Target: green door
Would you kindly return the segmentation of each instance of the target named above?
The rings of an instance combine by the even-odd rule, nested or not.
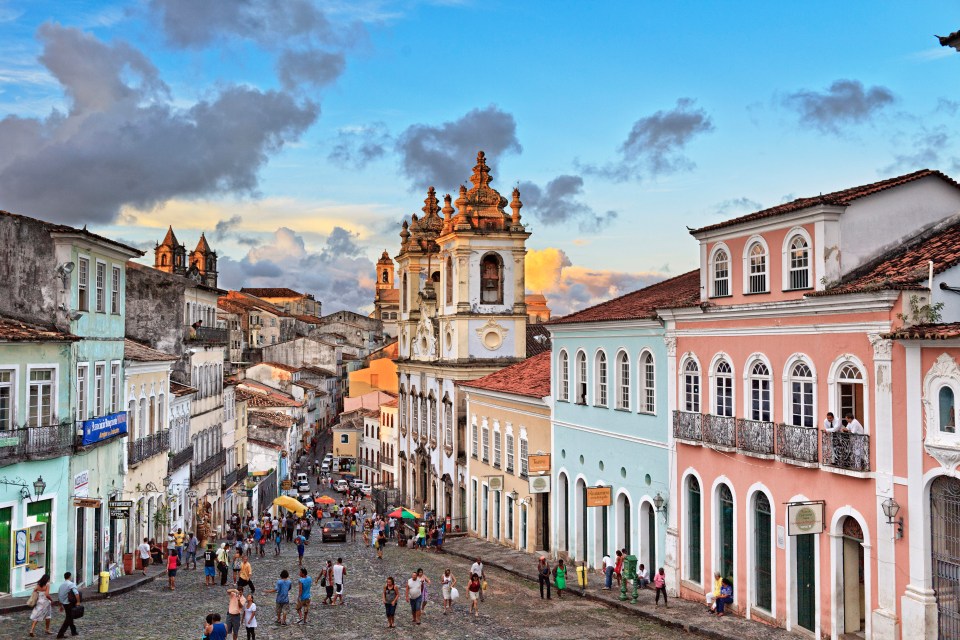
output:
[[[796,535],[797,596],[797,622],[799,626],[814,632],[816,607],[815,598],[816,570],[815,563],[814,534]]]
[[[54,576],[52,564],[53,560],[51,553],[51,541],[54,534],[51,514],[52,506],[52,500],[44,500],[29,503],[27,506],[27,514],[36,518],[38,522],[46,523],[46,541],[42,566],[46,567],[44,571],[52,577]],[[9,559],[7,563],[9,566]]]
[[[720,513],[719,532],[720,554],[720,568],[721,576],[732,580],[734,569],[734,542],[733,538],[734,520],[734,507],[732,493],[727,485],[720,485],[719,491]]]
[[[647,533],[648,547],[648,575],[652,578],[657,569],[657,556],[656,545],[657,535],[656,531],[655,510],[647,508],[648,515],[647,522],[648,529]]]
[[[10,593],[11,587],[10,581],[12,538],[12,507],[0,509],[0,593]]]

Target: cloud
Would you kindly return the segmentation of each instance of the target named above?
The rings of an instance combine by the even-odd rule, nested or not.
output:
[[[723,216],[745,212],[761,210],[762,208],[761,204],[747,197],[739,197],[718,202],[714,207],[717,214]]]
[[[583,171],[620,182],[693,169],[696,165],[683,152],[688,144],[699,135],[712,131],[714,126],[710,117],[703,108],[695,108],[695,101],[689,98],[679,98],[674,109],[658,111],[651,115],[641,118],[634,123],[626,139],[618,149],[619,157],[617,161],[601,166],[585,165]]]
[[[289,91],[306,84],[318,88],[332,83],[343,73],[345,66],[345,58],[342,52],[331,53],[315,49],[309,49],[300,51],[286,51],[281,54],[277,63],[277,73],[283,87]]]
[[[186,107],[176,107],[155,67],[143,54],[124,42],[108,44],[76,29],[46,23],[38,31],[44,48],[40,59],[63,87],[69,101],[69,113],[54,111],[45,118],[5,117],[0,123],[0,195],[3,207],[54,221],[77,223],[112,221],[124,205],[148,210],[174,197],[194,197],[229,193],[256,194],[259,169],[288,142],[295,141],[319,117],[319,106],[309,101],[298,101],[287,93],[227,85],[208,98]]]
[[[339,131],[332,148],[328,155],[328,160],[342,167],[357,170],[363,169],[366,165],[381,158],[386,154],[392,139],[385,123],[377,122],[367,126],[346,128]]]
[[[525,182],[520,184],[521,199],[524,204],[524,208],[533,213],[539,221],[548,226],[576,223],[581,231],[590,232],[599,230],[607,226],[617,218],[617,212],[611,210],[599,215],[590,206],[577,198],[582,195],[584,182],[582,177],[574,175],[560,175],[547,183],[542,189],[532,182]]]
[[[453,191],[454,187],[466,181],[470,174],[477,151],[484,150],[493,174],[495,170],[495,164],[506,152],[520,153],[522,148],[517,137],[515,118],[493,104],[483,109],[474,109],[457,120],[445,122],[439,125],[414,124],[400,134],[396,142],[396,150],[400,156],[400,170],[409,179],[411,189],[420,190],[432,185]]]
[[[636,290],[664,279],[665,275],[657,272],[645,272],[633,273],[599,269],[590,269],[574,265],[563,250],[551,247],[540,250],[528,249],[525,262],[525,283],[528,291],[545,294],[553,316],[561,316]]]
[[[224,256],[219,261],[221,286],[233,289],[244,287],[274,287],[285,286],[313,293],[330,312],[343,308],[366,313],[372,306],[374,291],[374,262],[364,255],[364,247],[358,243],[358,234],[342,227],[335,227],[319,250],[312,249],[301,235],[285,226],[274,231],[268,241],[250,249],[240,261]]]
[[[231,239],[242,245],[250,246],[254,246],[258,245],[260,241],[256,238],[252,236],[239,233],[239,228],[244,222],[243,218],[239,215],[234,215],[227,219],[221,219],[217,221],[213,232],[209,234],[210,240],[219,242],[227,239]]]
[[[903,146],[910,149],[909,153],[895,154],[892,162],[881,170],[881,174],[892,174],[907,171],[913,171],[928,167],[935,167],[941,164],[943,151],[950,147],[950,136],[945,126],[939,126],[934,128],[922,128],[915,133],[911,144]],[[952,163],[954,171],[957,165],[955,159]]]
[[[841,79],[834,81],[826,91],[801,90],[787,95],[781,100],[785,106],[797,112],[801,123],[812,127],[824,133],[840,134],[842,126],[866,123],[881,110],[895,101],[895,97],[891,90],[882,86],[874,86],[867,89],[857,80]]]

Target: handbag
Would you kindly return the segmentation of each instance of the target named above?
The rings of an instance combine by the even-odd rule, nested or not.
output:
[[[26,603],[26,606],[33,607],[37,604],[38,600],[38,591],[34,590],[31,594]]]
[[[83,617],[85,612],[85,608],[82,604],[78,604],[73,607],[72,615],[73,619],[78,619]]]
[[[483,580],[481,584],[481,587],[483,591],[487,590],[488,586],[488,582],[485,580]]]

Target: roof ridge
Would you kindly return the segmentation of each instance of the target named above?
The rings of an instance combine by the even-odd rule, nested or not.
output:
[[[643,292],[648,292],[653,288],[668,284],[684,277],[689,277],[696,272],[699,276],[699,268],[697,268],[663,280],[658,281],[641,288],[630,291],[621,295],[571,313],[551,320],[541,324],[548,326],[555,324],[562,324],[574,317],[585,312],[598,309],[615,303],[633,295]]]

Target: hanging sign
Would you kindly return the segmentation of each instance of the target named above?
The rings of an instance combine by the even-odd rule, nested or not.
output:
[[[540,455],[528,455],[528,469],[529,473],[546,473],[550,471],[551,463],[551,458],[550,454],[544,454]]]
[[[606,486],[600,486],[596,487],[586,487],[586,507],[599,507],[610,506],[612,503],[612,487]]]
[[[498,476],[490,476],[488,480],[488,486],[491,491],[501,491],[503,488],[503,476],[502,475]]]
[[[100,499],[80,498],[74,498],[74,506],[80,508],[100,508],[102,503]]]
[[[536,476],[528,478],[529,489],[529,493],[532,494],[549,493],[551,488],[551,476]]]
[[[14,552],[12,560],[12,566],[15,567],[25,566],[28,561],[28,529],[17,529],[14,534]]]
[[[108,507],[111,509],[130,509],[133,505],[133,501],[113,500],[108,501]]]
[[[822,533],[824,529],[824,501],[813,502],[787,503],[788,532],[791,536]]]
[[[112,509],[112,507],[109,511],[109,515],[111,519],[118,520],[125,520],[129,519],[129,515],[130,511],[127,509]]]
[[[83,421],[82,424],[82,437],[81,446],[87,446],[110,439],[114,437],[127,434],[127,412],[116,413]]]

